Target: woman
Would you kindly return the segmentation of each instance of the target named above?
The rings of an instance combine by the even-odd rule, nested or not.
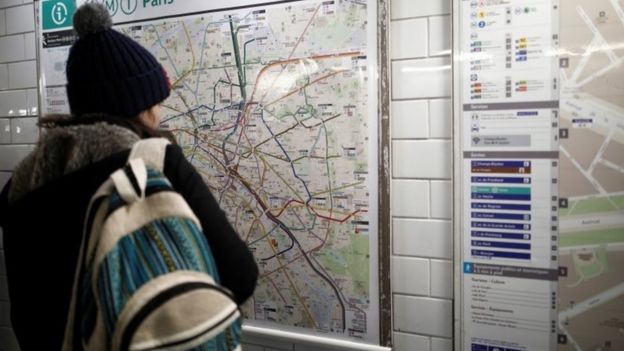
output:
[[[89,3],[78,9],[74,17],[74,27],[79,37],[71,48],[67,64],[67,92],[72,115],[70,119],[48,118],[43,125],[45,129],[36,148],[17,168],[0,196],[0,223],[4,231],[4,246],[13,326],[23,351],[40,350],[43,344],[47,350],[57,350],[61,348],[71,295],[75,269],[78,258],[85,214],[90,198],[111,173],[124,165],[133,144],[142,138],[164,136],[156,129],[160,120],[159,103],[168,97],[171,88],[165,72],[154,56],[130,38],[112,29],[110,16],[103,5]],[[223,285],[232,291],[239,305],[250,297],[255,287],[258,271],[253,257],[233,229],[199,174],[185,158],[180,147],[171,145],[167,148],[164,172],[176,190],[183,196],[199,219],[213,251]]]

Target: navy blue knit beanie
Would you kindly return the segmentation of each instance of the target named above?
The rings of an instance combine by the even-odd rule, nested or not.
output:
[[[166,72],[153,55],[139,44],[127,36],[111,28],[112,20],[104,5],[97,3],[87,3],[76,10],[73,20],[74,28],[79,38],[71,47],[67,63],[67,93],[72,115],[78,116],[88,113],[104,113],[122,117],[133,117],[166,99],[170,93],[170,84]]]

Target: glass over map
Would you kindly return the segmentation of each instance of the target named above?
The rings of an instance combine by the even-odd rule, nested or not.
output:
[[[559,350],[624,350],[624,63],[624,3],[620,0],[562,0],[561,5],[561,117],[560,196],[562,200],[560,214],[559,264],[562,269],[559,284],[559,327],[566,340]]]
[[[202,174],[232,224],[254,254],[260,269],[259,285],[245,312],[248,319],[357,338],[369,338],[371,306],[369,255],[369,159],[367,43],[367,7],[364,1],[296,1],[280,5],[251,7],[233,11],[217,11],[196,15],[136,23],[119,28],[153,52],[168,72],[173,84],[172,96],[162,104],[163,117],[162,126],[173,131],[188,158]]]

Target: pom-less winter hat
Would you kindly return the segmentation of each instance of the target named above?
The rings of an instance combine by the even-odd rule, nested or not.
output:
[[[133,117],[166,99],[170,92],[170,84],[165,71],[153,55],[135,41],[112,28],[112,19],[103,4],[89,2],[78,8],[73,18],[74,28],[78,35],[78,39],[71,47],[67,63],[67,93],[72,115],[78,116],[88,113],[104,113],[124,117]]]

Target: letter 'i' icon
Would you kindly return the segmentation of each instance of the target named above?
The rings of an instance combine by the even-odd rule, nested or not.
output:
[[[52,21],[57,25],[61,25],[67,20],[68,16],[68,10],[66,6],[66,5],[61,2],[57,2],[52,8]]]

